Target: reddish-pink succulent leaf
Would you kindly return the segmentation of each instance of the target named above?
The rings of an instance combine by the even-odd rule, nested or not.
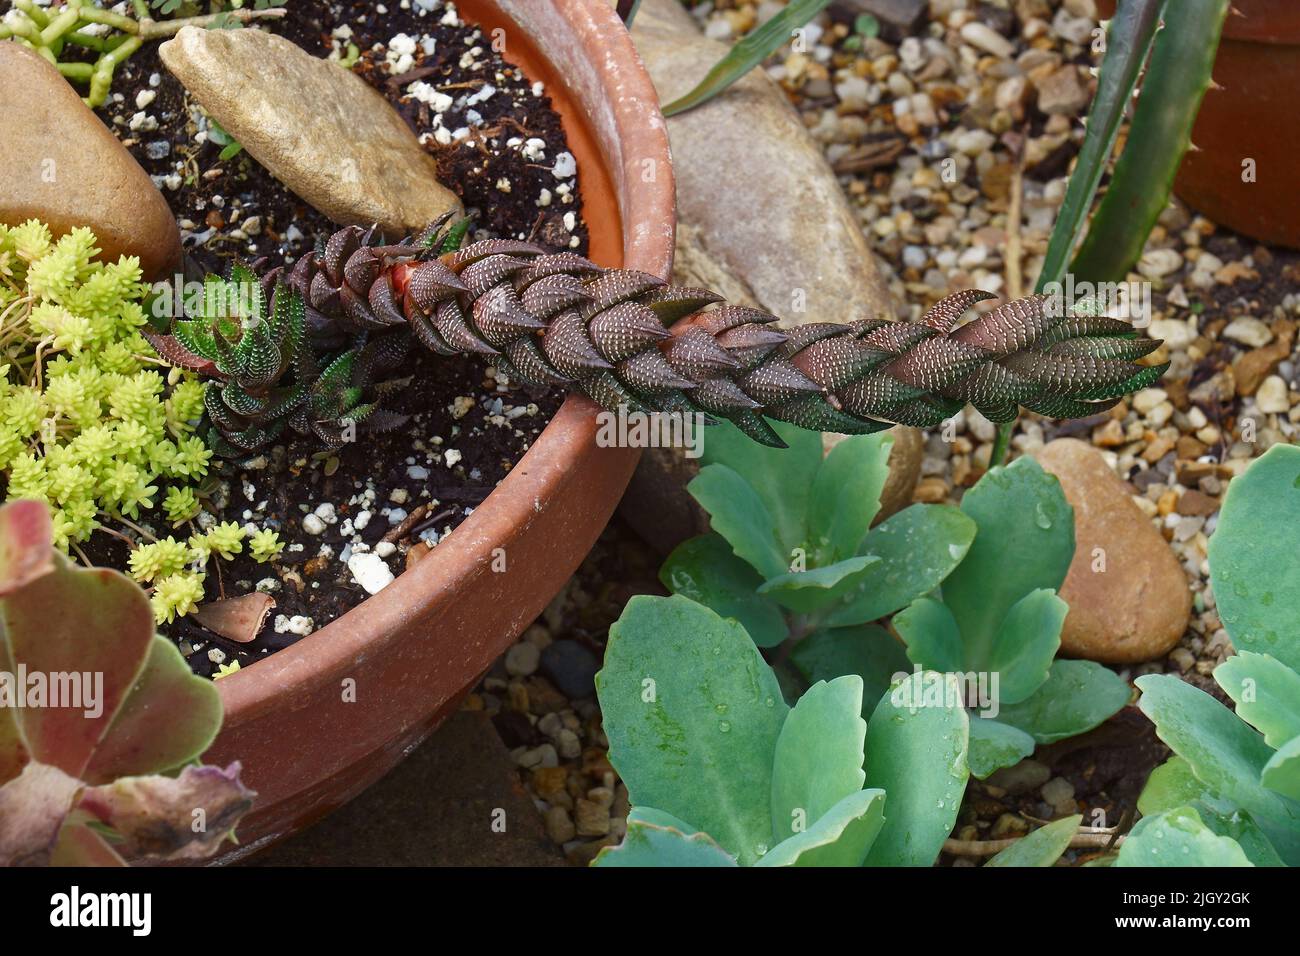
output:
[[[198,859],[212,855],[232,832],[239,819],[251,808],[255,794],[240,782],[238,762],[224,769],[213,766],[187,766],[177,777],[151,776],[128,777],[84,790],[78,808],[111,829],[120,840],[113,846],[127,860],[146,857],[159,860]]]
[[[81,685],[82,697],[71,706],[26,707],[18,712],[21,728],[34,760],[50,764],[77,778],[82,775],[94,751],[143,668],[154,636],[154,618],[149,602],[142,590],[125,576],[109,569],[75,569],[61,554],[53,554],[53,570],[0,600],[0,610],[13,664],[43,678],[50,687],[71,685],[73,674]]]
[[[7,676],[15,674],[4,633],[0,629],[0,784],[4,784],[18,776],[30,758],[30,753],[18,719],[18,710],[9,699],[7,695],[19,693],[19,688],[13,683],[6,684]]]
[[[0,787],[0,866],[42,866],[48,864],[60,832],[83,784],[55,767],[39,763],[28,763],[19,776]]]
[[[10,594],[34,579],[48,573],[53,569],[52,524],[47,505],[33,500],[17,500],[0,507],[0,597]]]
[[[157,635],[153,640],[146,665],[93,755],[83,775],[88,785],[104,784],[121,777],[160,773],[196,760],[210,745],[221,725],[222,707],[214,682],[195,676],[173,642]]]
[[[106,840],[87,825],[69,820],[59,833],[49,865],[53,867],[123,867],[128,865]]]

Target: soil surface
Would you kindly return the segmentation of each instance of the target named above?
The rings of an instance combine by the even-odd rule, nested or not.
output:
[[[443,359],[416,350],[395,376],[410,383],[388,407],[413,416],[409,425],[391,434],[371,435],[333,455],[321,455],[319,444],[297,437],[272,448],[246,469],[221,464],[205,487],[209,494],[196,525],[227,521],[277,530],[287,547],[275,561],[260,565],[245,554],[208,564],[207,600],[264,590],[277,602],[258,638],[247,645],[225,640],[185,617],[166,627],[198,674],[208,675],[235,660],[243,664],[298,641],[370,596],[346,564],[355,549],[376,553],[393,576],[432,548],[480,504],[533,443],[564,398],[559,391],[524,389],[472,358]],[[459,195],[474,223],[472,238],[523,237],[553,249],[588,250],[575,175],[559,177],[554,159],[568,152],[564,131],[545,91],[508,62],[476,28],[462,23],[451,7],[402,3],[380,14],[370,2],[298,2],[283,20],[262,22],[314,55],[342,59],[390,100],[440,165],[441,181]],[[156,182],[178,219],[192,268],[223,272],[236,259],[273,265],[292,263],[336,227],[234,146],[160,63],[156,44],[147,45],[118,70],[110,101],[98,112]],[[127,546],[113,537],[97,535],[86,552],[96,562],[124,568]],[[411,91],[418,81],[454,99],[438,117]],[[548,161],[531,163],[528,141],[535,139]]]

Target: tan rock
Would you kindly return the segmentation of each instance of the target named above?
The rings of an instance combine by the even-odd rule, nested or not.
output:
[[[753,71],[726,92],[701,106],[668,119],[678,203],[680,271],[702,255],[746,287],[758,305],[789,323],[850,320],[893,314],[890,300],[858,223],[819,146],[809,134],[778,85],[761,71]],[[664,103],[689,91],[730,48],[704,38],[676,0],[643,0],[632,36]],[[675,270],[678,279],[692,275]]]
[[[1130,498],[1131,490],[1110,468],[1098,451],[1076,439],[1057,439],[1035,453],[1043,467],[1058,478],[1075,513],[1076,552],[1060,594],[1070,606],[1063,630],[1061,653],[1108,663],[1134,663],[1162,657],[1179,641],[1188,626],[1192,596],[1180,564],[1166,542]]]
[[[261,164],[287,187],[337,223],[366,225],[377,222],[391,238],[415,232],[444,212],[461,209],[458,197],[437,182],[437,165],[386,99],[359,77],[331,62],[314,57],[284,38],[257,29],[209,30],[187,27],[159,48],[163,62],[198,102]]]
[[[0,121],[0,222],[13,225],[34,217],[45,221],[58,236],[78,226],[89,226],[98,237],[102,260],[114,261],[121,255],[138,255],[146,277],[157,278],[168,274],[181,262],[180,233],[169,207],[147,174],[54,67],[34,51],[15,42],[0,42],[0,89],[7,91]]]

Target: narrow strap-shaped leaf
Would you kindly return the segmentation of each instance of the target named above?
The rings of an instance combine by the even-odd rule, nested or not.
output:
[[[1125,149],[1118,161],[1108,189],[1071,269],[1076,276],[1091,281],[1118,281],[1137,260],[1152,226],[1167,204],[1174,177],[1190,141],[1192,128],[1204,93],[1212,82],[1211,74],[1229,0],[1180,0],[1168,6],[1166,24],[1157,34]]]

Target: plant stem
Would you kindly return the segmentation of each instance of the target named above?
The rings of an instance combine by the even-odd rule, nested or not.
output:
[[[992,856],[1018,843],[1023,837],[982,841],[949,839],[944,842],[943,852],[959,856]],[[1100,828],[1081,827],[1072,837],[1069,844],[1071,848],[1113,849],[1121,845],[1125,838],[1111,830]]]
[[[283,8],[272,8],[263,10],[252,10],[244,9],[227,11],[216,14],[197,16],[175,20],[157,21],[150,19],[142,20],[139,24],[139,35],[147,40],[173,35],[186,26],[206,27],[219,20],[232,19],[245,22],[261,18],[281,18],[287,15],[287,10]]]
[[[1011,436],[1016,422],[999,423],[989,463],[989,468],[997,467],[1004,463],[1009,448]]]

